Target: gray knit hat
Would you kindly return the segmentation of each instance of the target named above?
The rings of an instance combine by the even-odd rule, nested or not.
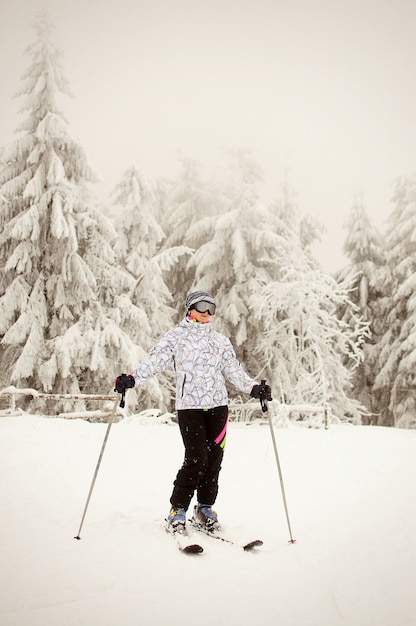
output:
[[[214,299],[210,293],[202,291],[197,291],[189,294],[186,299],[185,306],[187,311],[191,310],[192,306],[201,301],[205,301],[210,303],[215,304]]]

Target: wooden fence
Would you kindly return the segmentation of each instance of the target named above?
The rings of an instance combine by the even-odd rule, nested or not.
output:
[[[89,410],[67,411],[48,416],[69,419],[82,419],[95,422],[105,422],[112,409],[117,396],[113,394],[61,394],[43,393],[33,389],[20,389],[10,386],[0,391],[0,415],[20,415],[26,413],[17,407],[17,398],[23,396],[33,400],[56,401],[66,400],[71,403],[82,401],[90,404],[91,402],[104,403],[104,409]],[[279,427],[287,427],[292,421],[311,428],[328,428],[331,417],[329,405],[296,404],[292,405],[282,404],[275,401],[268,404],[274,424]],[[229,407],[231,421],[250,423],[256,420],[264,420],[266,415],[262,413],[259,402],[253,400],[246,403],[230,402]],[[118,409],[117,413],[119,420],[124,414],[123,409]],[[39,414],[35,409],[32,414]],[[108,403],[112,403],[110,408]]]

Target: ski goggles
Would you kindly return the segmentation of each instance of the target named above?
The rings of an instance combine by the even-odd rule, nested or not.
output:
[[[199,313],[204,313],[208,312],[211,316],[215,315],[216,307],[214,303],[202,300],[191,306]]]

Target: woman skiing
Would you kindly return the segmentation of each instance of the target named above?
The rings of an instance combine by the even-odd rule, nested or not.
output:
[[[212,508],[218,494],[218,480],[226,437],[228,418],[228,398],[225,381],[229,381],[239,389],[255,398],[271,399],[271,388],[265,384],[260,385],[245,372],[237,359],[231,343],[227,337],[211,328],[209,324],[211,316],[215,315],[216,307],[213,297],[208,292],[196,291],[189,294],[186,299],[186,316],[175,328],[164,335],[141,364],[129,375],[123,374],[115,379],[115,390],[121,393],[126,389],[145,382],[155,375],[164,371],[170,366],[174,368],[176,375],[176,407],[179,426],[185,449],[184,461],[176,476],[170,501],[171,507],[167,520],[167,530],[174,532],[185,532],[186,513],[196,490],[197,502],[193,514],[193,523],[212,531],[220,529],[217,514]]]

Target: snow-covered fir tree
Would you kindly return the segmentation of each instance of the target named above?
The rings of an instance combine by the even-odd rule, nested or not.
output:
[[[293,265],[283,266],[281,280],[271,282],[261,289],[259,296],[253,304],[253,312],[261,320],[264,331],[260,356],[266,361],[265,377],[272,382],[276,398],[288,404],[306,403],[320,405],[329,405],[334,415],[359,422],[365,410],[359,403],[349,397],[351,373],[351,368],[344,364],[344,357],[357,361],[366,331],[365,325],[350,327],[337,318],[337,307],[348,301],[349,285],[340,285],[330,276],[311,266],[305,257],[302,264],[299,259],[293,259]]]
[[[369,218],[362,192],[355,194],[351,211],[345,226],[347,233],[343,248],[349,263],[339,274],[337,278],[341,281],[346,279],[351,285],[350,301],[354,303],[354,308],[348,305],[341,313],[342,319],[351,324],[360,317],[369,323],[370,334],[363,346],[363,359],[355,371],[353,379],[352,395],[367,407],[370,413],[367,418],[371,423],[377,422],[377,399],[373,393],[373,387],[376,365],[376,346],[380,338],[384,324],[382,286],[382,275],[385,262],[383,241],[380,234]]]
[[[79,143],[71,137],[67,122],[58,105],[58,97],[69,92],[62,64],[61,53],[51,41],[52,26],[47,15],[41,12],[35,23],[37,39],[26,51],[32,61],[23,77],[22,95],[27,116],[17,131],[21,135],[2,151],[0,186],[2,196],[0,250],[0,354],[2,385],[27,386],[46,391],[63,392],[109,392],[113,378],[121,366],[119,360],[134,362],[136,348],[128,336],[120,330],[117,321],[120,311],[120,301],[134,283],[133,277],[116,267],[114,249],[116,233],[110,221],[95,209],[91,201],[88,187],[96,178]]]
[[[164,232],[157,219],[158,211],[154,184],[143,170],[132,167],[125,171],[120,180],[113,191],[113,202],[117,211],[116,228],[119,234],[119,238],[116,249],[121,263],[137,279],[131,297],[134,302],[139,302],[147,314],[149,327],[141,330],[133,328],[130,330],[144,349],[148,349],[156,337],[167,330],[172,324],[173,311],[170,306],[171,298],[170,293],[163,279],[162,270],[156,256],[165,237]],[[160,320],[154,315],[158,307]]]
[[[213,212],[215,205],[215,196],[201,178],[200,173],[200,163],[194,159],[182,156],[179,160],[181,168],[178,178],[170,186],[166,192],[162,222],[163,227],[166,233],[166,239],[163,246],[164,250],[176,249],[180,250],[187,240],[187,255],[181,255],[171,269],[166,279],[178,312],[177,318],[178,320],[184,315],[184,305],[187,293],[191,290],[195,277],[194,266],[188,263],[194,247],[192,240],[188,241],[186,235],[188,231],[197,221]]]
[[[384,291],[387,302],[384,309],[386,321],[385,331],[378,345],[378,369],[374,387],[380,395],[380,403],[381,423],[385,425],[393,425],[416,428],[416,250],[416,173],[412,176],[400,178],[397,182],[393,199],[395,206],[387,222],[386,245],[386,270],[384,280]]]
[[[249,303],[252,296],[260,293],[261,286],[268,283],[271,278],[269,260],[274,250],[284,245],[284,239],[279,233],[279,221],[259,199],[259,188],[262,178],[259,166],[253,159],[250,152],[243,150],[234,153],[229,177],[224,184],[224,189],[216,204],[218,213],[214,215],[208,215],[201,219],[188,230],[185,241],[196,250],[189,263],[195,270],[195,287],[210,291],[215,295],[218,305],[218,317],[215,321],[216,326],[230,338],[240,359],[253,376],[259,375],[261,370],[261,361],[253,356],[255,350],[261,343],[258,326],[249,309]]]
[[[274,250],[269,260],[271,280],[263,285],[258,294],[253,294],[250,301],[251,309],[259,324],[259,334],[263,339],[255,355],[263,360],[265,377],[272,382],[275,398],[287,404],[304,404],[326,405],[331,408],[334,415],[359,422],[366,409],[349,397],[351,373],[360,361],[363,340],[367,333],[366,324],[357,319],[353,325],[338,320],[338,306],[349,304],[349,283],[338,284],[334,278],[322,272],[311,253],[310,246],[319,235],[319,225],[300,214],[292,192],[285,184],[282,189],[282,197],[273,205],[274,213],[279,216],[281,232],[284,236],[284,243]]]
[[[172,268],[176,269],[183,255],[189,255],[189,250],[183,246],[175,246],[162,249],[165,234],[157,219],[160,214],[158,204],[159,198],[156,186],[143,170],[132,167],[125,172],[113,191],[114,203],[117,209],[117,229],[119,233],[119,239],[117,247],[120,262],[135,277],[136,282],[129,295],[134,304],[141,307],[146,315],[146,323],[129,325],[124,328],[140,348],[143,357],[163,334],[173,326],[177,309],[173,306],[171,292],[165,281],[165,277]],[[141,407],[148,408],[156,405],[160,408],[171,409],[171,396],[175,393],[171,382],[165,376],[152,379],[148,384],[137,389],[138,402]]]
[[[295,240],[297,246],[299,245],[302,251],[313,261],[313,256],[311,251],[311,247],[313,243],[320,240],[324,228],[317,218],[308,214],[301,216],[295,191],[286,177],[280,186],[280,196],[271,204],[270,209],[275,217],[278,219],[279,229],[279,234],[288,242]]]

